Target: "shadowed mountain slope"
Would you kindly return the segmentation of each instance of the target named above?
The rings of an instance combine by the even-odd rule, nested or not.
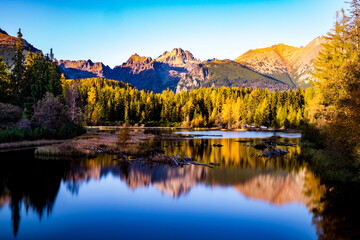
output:
[[[16,37],[11,36],[6,33],[8,32],[6,32],[0,28],[0,56],[2,56],[4,61],[6,65],[12,65],[13,63],[12,59],[15,55]],[[33,52],[38,52],[42,51],[36,48],[25,40],[24,41],[24,49],[23,54],[26,56],[28,54],[29,50]]]

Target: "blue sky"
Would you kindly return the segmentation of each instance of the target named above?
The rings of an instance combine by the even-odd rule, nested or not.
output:
[[[181,1],[141,0],[136,1],[130,0],[125,1],[117,0],[104,1],[86,0],[64,0],[60,1],[44,0],[0,0],[0,27],[12,35],[16,35],[17,29],[21,27],[24,37],[36,47],[46,52],[53,47],[56,59],[85,60],[101,61],[112,67],[123,63],[134,53],[144,56],[157,57],[165,51],[178,47],[188,50],[197,58],[205,60],[215,57],[221,59],[234,59],[250,49],[265,47],[280,43],[296,46],[303,46],[318,36],[324,35],[333,25],[335,18],[336,11],[346,7],[343,0],[240,0],[236,1],[226,0],[185,0]]]

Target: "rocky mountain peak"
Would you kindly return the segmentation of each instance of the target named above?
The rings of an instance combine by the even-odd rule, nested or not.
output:
[[[171,51],[171,55],[182,55],[186,52],[181,48],[175,48]]]
[[[166,51],[160,56],[155,60],[158,62],[160,62],[168,64],[171,66],[176,67],[183,67],[188,63],[193,63],[198,62],[200,61],[196,60],[190,52],[186,50],[186,51],[180,48],[175,48],[170,52]]]
[[[124,63],[120,66],[118,66],[114,67],[118,69],[123,68],[128,68],[132,74],[138,74],[143,71],[146,70],[152,69],[153,67],[153,61],[151,57],[140,56],[136,53],[135,53]]]
[[[109,66],[105,66],[102,62],[93,62],[89,59],[90,60],[80,60],[76,61],[64,60],[60,60],[57,62],[60,67],[60,68],[67,78],[75,79],[78,78],[83,78],[102,77],[106,77],[106,76],[110,71],[111,70]]]
[[[136,64],[134,65],[139,64],[149,64],[152,60],[152,58],[150,57],[139,56],[137,53],[133,54],[123,65],[130,66]]]

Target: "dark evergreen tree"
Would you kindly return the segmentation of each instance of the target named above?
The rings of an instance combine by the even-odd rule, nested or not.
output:
[[[17,104],[22,105],[22,96],[21,96],[23,88],[22,87],[24,82],[25,66],[25,58],[23,54],[24,48],[21,30],[20,27],[17,36],[15,51],[15,54],[12,60],[13,60],[14,64],[11,74],[10,83],[11,94],[13,95],[14,101]]]
[[[32,113],[32,109],[36,102],[43,98],[47,92],[53,93],[55,97],[56,96],[61,96],[63,93],[61,82],[61,74],[60,70],[58,66],[55,62],[51,60],[49,55],[45,55],[41,52],[37,52],[34,54],[30,52],[29,53],[26,60],[26,68],[24,76],[25,81],[24,81],[22,89],[22,100],[26,110],[29,115],[33,114]]]
[[[54,96],[58,96],[62,95],[62,91],[63,91],[62,87],[61,78],[61,72],[59,67],[54,60],[54,56],[52,48],[51,47],[49,58],[46,58],[46,62],[48,66],[49,72],[49,78],[46,90],[54,94]]]

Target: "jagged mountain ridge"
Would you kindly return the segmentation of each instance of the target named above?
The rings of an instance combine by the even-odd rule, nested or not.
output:
[[[325,42],[324,38],[317,38],[305,46],[299,48],[282,44],[277,45],[267,48],[251,50],[242,55],[233,61],[229,60],[219,60],[215,59],[207,61],[201,62],[195,58],[189,51],[185,51],[180,48],[176,48],[170,52],[166,51],[160,56],[155,59],[148,57],[141,57],[136,54],[130,57],[127,62],[114,68],[112,72],[105,77],[130,83],[140,89],[146,89],[160,92],[165,89],[169,88],[178,92],[182,90],[188,91],[193,88],[208,87],[218,87],[222,86],[235,87],[269,88],[272,91],[276,89],[280,91],[298,87],[308,87],[311,74],[313,70],[313,60],[322,48],[321,44]]]
[[[286,90],[290,88],[303,87],[309,86],[309,80],[314,67],[313,60],[322,48],[321,44],[325,42],[325,38],[317,38],[305,46],[299,48],[281,44],[267,48],[251,50],[242,55],[233,61],[229,60],[220,60],[214,59],[202,62],[194,57],[189,51],[185,51],[180,48],[175,48],[170,52],[166,51],[161,55],[155,59],[148,57],[143,57],[136,54],[132,55],[125,63],[111,68],[101,62],[96,62],[81,60],[77,61],[59,60],[58,63],[66,78],[74,79],[81,78],[99,77],[123,81],[131,84],[139,89],[145,89],[160,92],[168,88],[178,91],[202,87],[221,87],[219,86],[238,87],[268,88],[271,90]],[[6,64],[11,66],[15,47],[16,37],[9,36],[6,32],[0,29],[0,56],[3,56]],[[27,55],[29,47],[33,52],[40,51],[24,40],[25,48],[24,54]]]
[[[165,52],[156,59],[152,59],[151,57],[141,57],[137,54],[132,55],[125,63],[119,66],[115,66],[112,74],[110,78],[127,82],[140,89],[145,89],[152,90],[156,92],[160,92],[168,88],[174,90],[182,76],[191,70],[199,61],[195,59],[189,51],[185,51],[180,48],[176,48],[170,52]]]
[[[16,39],[17,38],[12,36],[8,35],[8,33],[0,28],[0,56],[2,56],[5,63],[6,64],[10,66],[13,64],[12,58],[13,58],[15,54]],[[25,40],[24,41],[24,49],[23,53],[26,57],[29,51],[29,48],[31,52],[40,52],[42,51],[36,48]]]
[[[58,61],[60,67],[66,78],[70,78],[74,79],[78,78],[99,77],[123,81],[131,84],[139,89],[145,89],[160,92],[168,88],[174,90],[181,78],[200,62],[199,60],[195,59],[189,51],[185,51],[180,48],[176,48],[170,52],[165,52],[156,59],[149,57],[140,56],[137,54],[132,55],[126,62],[121,65],[115,66],[113,69],[100,62],[93,63],[91,60],[85,61],[81,60],[77,61],[62,60]]]
[[[188,50],[184,51],[180,48],[176,48],[171,52],[165,51],[162,55],[157,58],[156,61],[159,62],[169,64],[169,66],[176,67],[186,67],[192,64],[195,64],[200,62],[200,61],[194,58],[192,54]]]
[[[85,60],[74,61],[64,60],[59,60],[58,64],[61,70],[64,74],[66,78],[71,78],[69,79],[78,78],[88,78],[97,77],[106,78],[110,73],[111,75],[112,70],[109,66],[105,66],[104,64],[100,62],[96,62],[94,63],[90,60],[85,61]]]
[[[136,54],[132,55],[127,61],[121,65],[111,68],[101,62],[93,62],[90,60],[80,60],[76,61],[64,60],[57,61],[58,64],[65,77],[70,79],[98,77],[124,81],[140,89],[148,89],[159,93],[167,88],[174,90],[182,76],[190,71],[200,61],[194,58],[190,51],[185,51],[180,48],[176,48],[170,52],[165,52],[155,60],[149,57],[141,57]],[[3,58],[5,63],[9,66],[13,64],[12,59],[15,53],[16,38],[7,34],[4,30],[0,29],[0,54]],[[24,55],[26,56],[29,50],[33,52],[41,51],[24,40]]]

